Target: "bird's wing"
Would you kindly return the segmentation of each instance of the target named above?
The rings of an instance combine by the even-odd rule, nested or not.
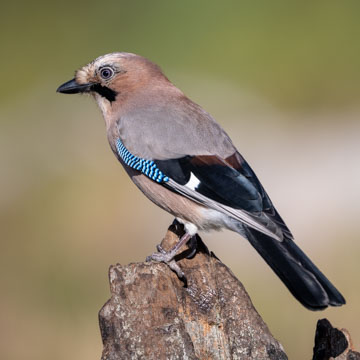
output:
[[[236,152],[225,160],[218,156],[186,156],[177,159],[155,160],[156,166],[170,179],[163,185],[176,192],[208,207],[226,214],[267,235],[280,241],[285,237],[292,238],[291,233],[277,212],[255,174],[241,155]]]
[[[117,133],[121,135],[121,139],[117,139],[117,150],[124,161],[124,155],[129,160],[124,162],[133,166],[136,162],[137,169],[150,173],[151,162],[155,163],[157,167],[170,180],[163,182],[156,171],[152,173],[151,177],[170,189],[206,206],[220,211],[280,241],[284,235],[291,237],[290,232],[276,211],[266,193],[251,168],[237,151],[228,135],[214,119],[199,106],[183,96],[173,99],[164,94],[163,98],[154,98],[150,105],[147,99],[146,106],[141,107],[137,106],[130,112],[119,119]]]

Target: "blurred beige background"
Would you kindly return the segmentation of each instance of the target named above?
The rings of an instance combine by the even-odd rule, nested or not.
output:
[[[143,261],[160,240],[172,218],[145,199],[129,180],[109,149],[100,112],[89,97],[60,95],[54,92],[59,85],[72,78],[74,70],[102,54],[114,51],[130,51],[148,57],[160,65],[171,80],[189,96],[209,111],[223,126],[254,169],[303,249],[343,293],[348,302],[346,306],[315,313],[308,311],[299,304],[249,245],[237,235],[228,232],[202,235],[207,244],[234,272],[244,284],[257,308],[273,333],[283,344],[290,359],[309,359],[311,355],[316,321],[326,316],[335,326],[348,328],[360,350],[359,218],[360,185],[360,108],[359,99],[360,29],[358,1],[289,2],[285,1],[146,1],[20,1],[1,3],[0,19],[1,55],[0,110],[0,220],[1,224],[0,281],[0,358],[4,360],[27,359],[99,359],[102,347],[96,314],[109,296],[107,271],[110,264]]]

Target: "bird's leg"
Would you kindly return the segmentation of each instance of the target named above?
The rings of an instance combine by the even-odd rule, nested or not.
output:
[[[157,246],[158,252],[151,255],[146,258],[146,261],[150,261],[152,260],[165,263],[177,274],[180,279],[184,279],[185,278],[184,274],[174,259],[176,255],[180,248],[188,242],[193,236],[186,232],[174,246],[171,250],[167,252],[159,245]],[[192,256],[193,250],[191,254]]]
[[[195,236],[192,236],[188,243],[188,245],[190,253],[187,255],[186,256],[187,259],[192,259],[195,255],[197,251],[198,247],[198,244],[197,235],[193,235]]]

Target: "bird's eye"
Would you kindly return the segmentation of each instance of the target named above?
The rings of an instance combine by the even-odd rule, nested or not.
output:
[[[112,68],[108,67],[105,67],[101,69],[100,74],[101,77],[106,80],[111,78],[114,74],[114,70]]]

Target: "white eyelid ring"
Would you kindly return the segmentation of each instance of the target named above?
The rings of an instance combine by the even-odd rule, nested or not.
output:
[[[107,80],[108,80],[113,77],[115,73],[113,69],[110,67],[107,66],[100,69],[100,75],[102,79]]]

